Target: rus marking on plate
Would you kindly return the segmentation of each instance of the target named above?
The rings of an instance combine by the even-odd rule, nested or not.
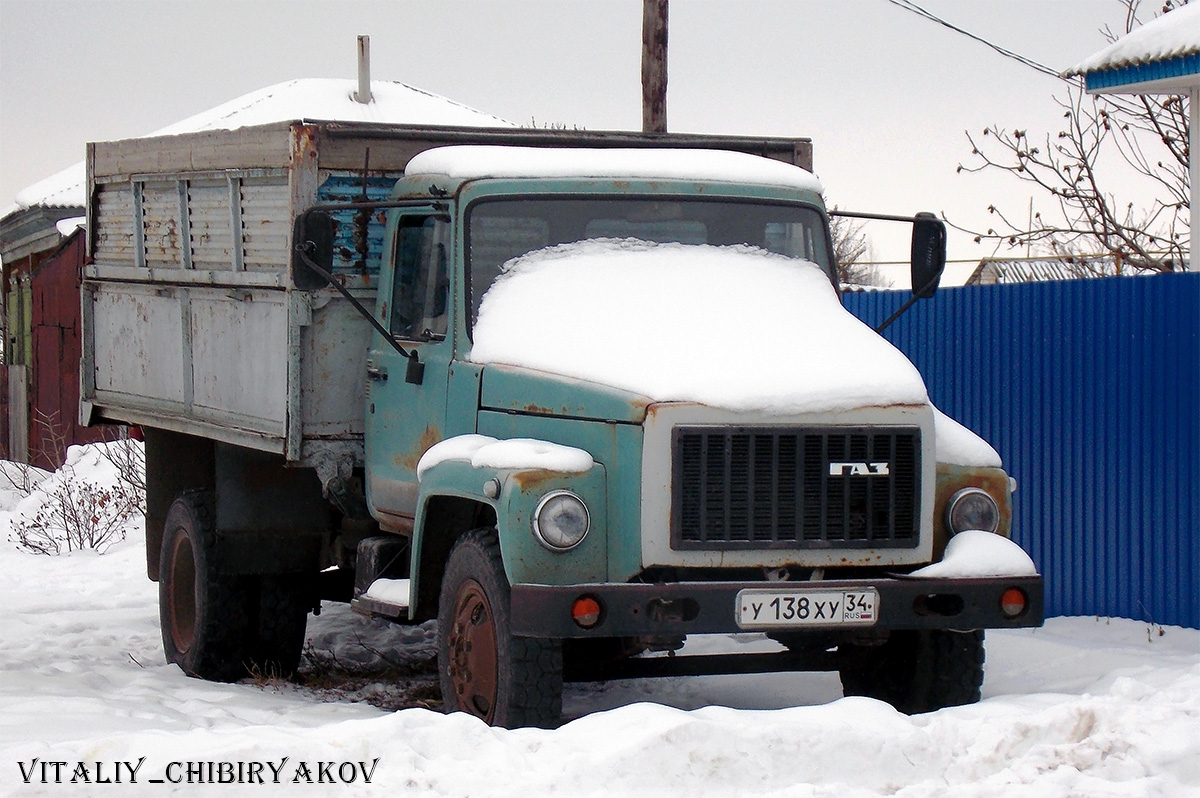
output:
[[[878,593],[873,587],[859,590],[779,589],[748,589],[739,592],[736,599],[737,622],[741,629],[820,626],[873,625],[878,619]]]

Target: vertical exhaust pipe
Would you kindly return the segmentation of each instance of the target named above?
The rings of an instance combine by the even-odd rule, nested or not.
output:
[[[357,39],[358,75],[358,89],[354,98],[358,103],[369,104],[372,100],[370,73],[370,44],[368,35],[359,35]]]

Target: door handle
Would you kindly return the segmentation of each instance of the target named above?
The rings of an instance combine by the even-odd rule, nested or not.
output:
[[[388,373],[386,367],[378,367],[368,362],[367,367],[367,375],[370,380],[382,382],[388,380]]]

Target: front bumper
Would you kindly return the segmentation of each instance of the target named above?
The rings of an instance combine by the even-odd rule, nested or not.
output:
[[[807,626],[800,628],[782,625],[767,630],[757,626],[754,631],[823,631],[868,633],[872,630],[928,629],[966,630],[1041,626],[1044,619],[1043,580],[1041,576],[945,579],[925,579],[890,576],[871,580],[866,579],[801,582],[685,582],[650,584],[514,585],[511,594],[511,627],[514,635],[544,638],[615,637],[691,634],[732,633],[748,631],[738,625],[735,611],[737,594],[744,589],[857,590],[872,588],[878,592],[877,622],[869,626]],[[603,607],[599,624],[584,630],[572,620],[572,606],[578,597],[592,597]],[[1002,609],[1002,596],[1013,587],[1023,592],[1027,606],[1017,617],[1008,617]]]

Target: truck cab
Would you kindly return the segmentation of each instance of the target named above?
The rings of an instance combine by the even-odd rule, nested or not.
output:
[[[820,184],[805,171],[739,153],[462,147],[433,150],[416,157],[393,193],[385,263],[374,317],[380,324],[369,353],[365,448],[368,506],[381,527],[410,539],[405,596],[376,589],[368,562],[359,575],[355,609],[394,618],[439,619],[442,689],[449,705],[507,726],[555,719],[561,678],[650,650],[675,651],[690,633],[768,633],[793,653],[792,667],[823,660],[835,645],[848,688],[919,710],[978,699],[983,635],[949,630],[1039,623],[1040,579],[1028,569],[981,579],[923,579],[911,573],[943,557],[951,534],[978,530],[1007,539],[1011,515],[1008,479],[992,455],[966,459],[938,451],[939,436],[974,437],[937,413],[909,361],[841,308]],[[950,682],[920,691],[875,673],[926,661],[935,650]],[[422,363],[420,380],[406,377],[412,362]]]

